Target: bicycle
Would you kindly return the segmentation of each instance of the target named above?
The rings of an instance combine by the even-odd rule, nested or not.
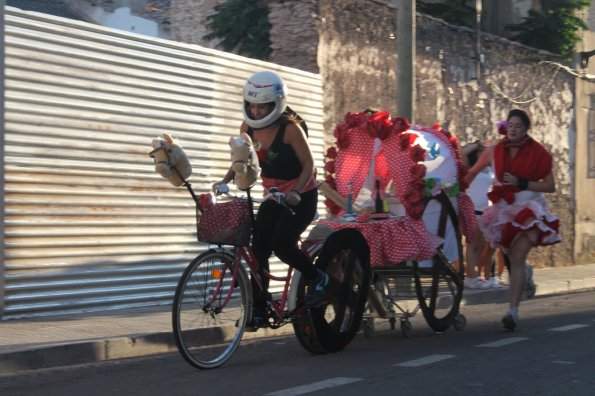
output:
[[[326,240],[307,241],[300,246],[316,263],[316,267],[326,272],[331,278],[326,288],[324,301],[311,305],[304,302],[308,282],[289,266],[285,276],[276,276],[261,268],[249,244],[244,241],[227,245],[220,242],[194,259],[184,271],[176,288],[172,310],[172,324],[176,345],[183,358],[192,366],[201,369],[210,369],[222,366],[233,356],[239,346],[252,310],[252,293],[248,270],[252,274],[262,294],[264,278],[285,283],[280,296],[274,296],[267,292],[267,327],[274,329],[291,323],[299,343],[308,351],[315,354],[339,351],[346,347],[359,329],[367,296],[369,283],[369,248],[366,241],[358,231],[345,230],[332,233]],[[183,183],[195,200],[197,213],[197,234],[201,223],[199,201],[189,183]],[[264,198],[273,200],[291,210],[283,203],[284,194],[273,192]],[[253,225],[253,200],[248,189],[247,198],[243,201],[248,208]],[[243,198],[230,197],[234,200]]]

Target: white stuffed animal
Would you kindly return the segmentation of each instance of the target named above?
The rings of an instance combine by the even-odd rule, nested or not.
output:
[[[169,180],[172,185],[179,186],[183,184],[185,180],[189,178],[192,172],[192,167],[184,151],[177,141],[168,132],[162,135],[163,139],[154,139],[152,142],[153,151],[148,154],[155,159],[155,171],[165,178]]]
[[[229,143],[231,150],[232,169],[234,172],[234,183],[239,190],[245,191],[252,187],[256,182],[260,174],[261,170],[259,166],[258,156],[254,148],[252,140],[247,133],[243,133],[239,136],[230,138]]]

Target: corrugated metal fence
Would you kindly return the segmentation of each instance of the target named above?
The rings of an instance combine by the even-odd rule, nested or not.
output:
[[[291,106],[307,120],[317,165],[322,166],[323,137],[321,79],[318,75],[199,47],[140,36],[93,25],[7,7],[5,23],[6,62],[5,187],[5,253],[4,276],[5,297],[2,318],[6,318],[129,307],[171,302],[175,284],[185,265],[207,247],[195,241],[194,205],[185,189],[174,187],[154,172],[152,161],[148,156],[151,140],[167,130],[179,138],[192,163],[194,171],[191,181],[197,192],[208,190],[213,182],[221,178],[229,164],[228,138],[236,134],[241,121],[241,87],[246,77],[258,70],[271,69],[279,72],[288,83]],[[287,268],[277,263],[277,271]]]

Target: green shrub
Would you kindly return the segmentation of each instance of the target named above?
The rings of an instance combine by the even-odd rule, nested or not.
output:
[[[512,36],[511,39],[533,47],[542,49],[559,54],[568,59],[571,59],[577,42],[581,41],[578,31],[582,29],[587,29],[586,25],[580,18],[575,15],[577,11],[587,8],[590,4],[590,0],[541,0],[542,11],[531,9],[528,15],[521,24],[508,25],[506,29],[518,33]]]

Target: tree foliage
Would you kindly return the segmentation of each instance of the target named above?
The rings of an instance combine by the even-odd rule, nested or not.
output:
[[[577,11],[587,8],[590,4],[590,0],[541,0],[541,11],[531,9],[522,23],[514,25],[508,25],[506,29],[517,33],[511,37],[511,39],[533,47],[543,49],[551,52],[560,54],[564,57],[570,59],[572,56],[576,43],[582,40],[578,32],[582,29],[587,29],[586,25],[580,18],[575,15]]]
[[[268,19],[269,11],[266,2],[251,0],[227,0],[214,8],[214,13],[207,18],[207,26],[212,32],[203,37],[207,40],[222,39],[217,46],[228,52],[235,52],[241,55],[262,60],[267,60],[272,52],[270,37],[271,26]]]

